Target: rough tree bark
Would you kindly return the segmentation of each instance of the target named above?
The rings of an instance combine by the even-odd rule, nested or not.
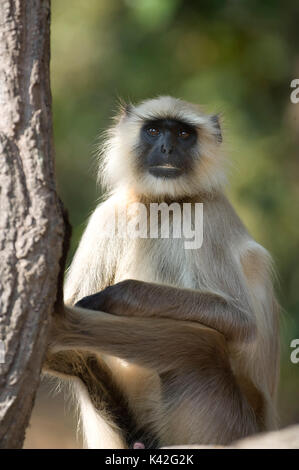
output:
[[[56,192],[54,176],[52,133],[51,99],[49,77],[50,43],[49,39],[50,21],[50,0],[0,0],[0,340],[4,346],[4,357],[0,357],[0,430],[0,448],[18,448],[22,446],[37,389],[46,342],[47,327],[56,297],[57,284],[64,232],[64,227],[61,208]]]

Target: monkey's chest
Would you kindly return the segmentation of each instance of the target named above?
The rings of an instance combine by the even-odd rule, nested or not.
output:
[[[123,256],[120,260],[116,270],[115,283],[125,279],[135,279],[150,282],[163,283],[180,287],[191,288],[198,288],[200,283],[201,274],[201,265],[200,250],[189,250],[185,248],[183,239],[138,239],[132,241],[126,245]]]

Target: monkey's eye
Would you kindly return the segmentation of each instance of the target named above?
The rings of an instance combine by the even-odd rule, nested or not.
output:
[[[183,129],[179,130],[178,135],[179,137],[183,139],[187,139],[190,135],[190,133],[189,133],[185,130],[181,130]]]
[[[147,129],[147,133],[151,136],[155,137],[161,134],[160,133],[160,132],[158,128],[151,127]]]

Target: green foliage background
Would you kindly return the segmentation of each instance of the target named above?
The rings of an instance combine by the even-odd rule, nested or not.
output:
[[[57,174],[60,194],[69,211],[74,233],[70,257],[74,252],[88,216],[94,207],[100,191],[96,190],[94,153],[99,133],[106,128],[117,107],[118,98],[135,101],[161,94],[168,94],[203,104],[208,112],[223,112],[225,141],[232,159],[232,170],[230,196],[236,208],[255,238],[273,254],[279,273],[278,294],[283,307],[282,332],[282,364],[280,394],[281,425],[299,421],[299,366],[290,362],[290,343],[293,338],[299,338],[299,267],[298,186],[299,106],[290,102],[290,80],[299,77],[298,27],[299,3],[295,0],[284,3],[278,0],[185,1],[181,0],[52,0],[52,82]]]

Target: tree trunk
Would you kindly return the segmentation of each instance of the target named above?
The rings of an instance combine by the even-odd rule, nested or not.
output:
[[[52,133],[51,98],[49,77],[50,39],[50,0],[0,0],[0,261],[0,444],[0,448],[18,448],[22,446],[39,382],[41,367],[46,345],[47,328],[56,297],[64,230],[61,207],[56,192],[54,176]]]

